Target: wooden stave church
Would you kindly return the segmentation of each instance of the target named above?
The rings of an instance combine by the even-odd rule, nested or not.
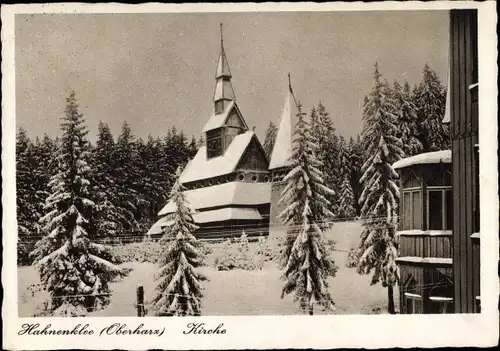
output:
[[[224,47],[221,29],[221,45],[215,77],[216,82],[213,96],[214,110],[203,129],[206,142],[184,169],[178,180],[186,189],[184,193],[194,211],[193,218],[199,227],[195,234],[198,238],[208,239],[212,238],[239,237],[244,232],[249,236],[267,236],[269,232],[269,217],[271,206],[271,174],[268,161],[261,143],[254,132],[250,131],[237,102],[231,82],[232,77]],[[158,213],[159,219],[146,234],[149,237],[157,237],[162,234],[164,227],[168,225],[170,214],[175,211],[175,205],[170,201]]]

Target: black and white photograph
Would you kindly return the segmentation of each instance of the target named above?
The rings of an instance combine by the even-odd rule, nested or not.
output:
[[[105,317],[132,317],[184,323],[184,334],[225,334],[229,323],[196,323],[202,317],[308,316],[304,323],[347,315],[373,316],[482,314],[485,310],[484,298],[498,297],[499,282],[485,266],[498,261],[498,216],[496,140],[496,91],[489,97],[480,94],[485,74],[479,60],[480,26],[478,7],[426,9],[384,9],[334,10],[240,11],[235,4],[230,11],[47,11],[11,13],[13,26],[8,33],[2,27],[2,43],[12,35],[10,85],[2,84],[2,93],[10,88],[11,108],[2,102],[4,131],[15,133],[7,140],[2,136],[4,228],[4,275],[8,258],[11,290],[12,318],[28,320],[51,317],[73,317],[59,325]],[[12,333],[37,335],[44,327],[27,325]],[[484,87],[495,87],[496,71],[492,71]],[[498,321],[498,309],[488,303]],[[6,232],[6,217],[12,226]]]

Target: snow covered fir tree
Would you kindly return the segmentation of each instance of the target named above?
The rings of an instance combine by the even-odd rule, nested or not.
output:
[[[282,291],[282,296],[293,293],[294,297],[302,309],[313,315],[315,303],[329,310],[334,310],[334,302],[330,294],[328,278],[335,276],[337,268],[330,255],[322,230],[323,223],[331,219],[334,215],[329,209],[330,204],[327,198],[333,195],[333,191],[324,185],[323,175],[319,169],[322,165],[316,156],[317,149],[316,140],[311,134],[310,125],[305,119],[305,115],[298,104],[298,120],[294,134],[293,147],[291,159],[292,169],[284,178],[286,185],[280,201],[286,206],[279,217],[288,229],[286,233],[287,238],[283,252],[284,267],[283,271],[286,282]]]
[[[354,195],[351,183],[351,158],[349,146],[342,137],[339,144],[339,164],[340,170],[339,172],[341,180],[339,190],[340,193],[337,208],[337,218],[349,220],[356,218],[356,213]]]
[[[42,285],[49,292],[49,299],[43,307],[42,314],[61,316],[83,316],[108,304],[110,296],[109,284],[113,279],[124,276],[128,271],[120,268],[111,262],[111,256],[106,246],[92,242],[96,235],[92,221],[94,214],[95,204],[89,197],[89,181],[90,169],[88,165],[89,145],[86,137],[87,131],[82,114],[79,113],[74,91],[68,96],[64,117],[61,124],[62,136],[57,156],[57,171],[48,184],[52,191],[45,203],[45,215],[39,220],[43,227],[44,237],[36,243],[34,250],[31,254],[38,269]]]
[[[195,269],[203,264],[203,255],[199,252],[200,244],[192,233],[197,227],[194,223],[192,215],[193,210],[187,201],[182,191],[185,190],[177,179],[169,196],[176,208],[169,219],[171,223],[165,227],[163,236],[160,242],[166,249],[161,253],[158,263],[159,267],[155,275],[155,295],[151,301],[151,305],[159,316],[196,316],[201,315],[201,308],[202,288],[201,281],[206,280],[205,276]]]
[[[363,174],[361,180],[363,191],[359,200],[362,205],[361,214],[364,221],[359,248],[358,272],[362,274],[372,274],[371,285],[381,282],[388,290],[388,313],[395,314],[393,288],[398,282],[396,262],[398,247],[395,235],[397,227],[397,212],[399,193],[397,182],[397,174],[392,167],[392,164],[401,158],[403,153],[401,140],[397,137],[396,114],[396,107],[386,82],[382,78],[377,64],[375,64],[374,79],[374,86],[364,106],[362,135],[364,154],[364,162],[361,170]]]

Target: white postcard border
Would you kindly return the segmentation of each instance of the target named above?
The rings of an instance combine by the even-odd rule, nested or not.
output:
[[[498,339],[498,306],[499,284],[497,273],[498,255],[498,237],[497,132],[497,75],[496,56],[497,38],[495,33],[497,17],[494,2],[441,2],[334,3],[194,4],[173,5],[159,4],[126,5],[122,4],[36,4],[2,6],[2,109],[3,247],[2,283],[4,288],[3,317],[4,348],[30,350],[79,348],[84,349],[211,349],[328,348],[346,347],[367,348],[396,347],[479,346],[494,346]],[[109,317],[97,318],[18,318],[17,303],[16,226],[15,147],[15,94],[14,15],[22,13],[114,13],[199,12],[314,11],[406,10],[433,9],[448,10],[452,8],[478,8],[479,58],[479,98],[480,172],[481,232],[481,297],[482,313],[471,315],[386,315],[282,316],[167,318]],[[67,329],[79,324],[87,324],[96,334],[89,336],[34,336],[18,335],[23,323],[51,324],[53,328]],[[102,329],[114,323],[125,323],[133,329],[143,322],[143,329],[165,329],[162,336],[99,335]],[[184,335],[183,331],[189,322],[202,323],[214,327],[222,323],[227,333],[216,335]]]

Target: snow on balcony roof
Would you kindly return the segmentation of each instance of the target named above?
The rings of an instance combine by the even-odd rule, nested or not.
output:
[[[451,163],[451,150],[443,150],[439,151],[420,154],[402,159],[394,163],[393,166],[394,169],[399,169],[411,166],[418,164],[426,164],[447,163]]]
[[[202,131],[202,132],[206,132],[220,127],[223,126],[228,116],[232,109],[235,105],[235,101],[230,101],[226,108],[223,112],[219,114],[215,114],[215,111],[205,125]]]
[[[257,183],[235,182],[231,182],[212,186],[185,191],[186,198],[192,208],[197,210],[214,207],[237,205],[256,205],[269,203],[271,195],[271,183]],[[174,212],[176,208],[173,202],[169,201],[165,207],[157,215],[162,216]]]
[[[234,171],[241,157],[255,134],[252,130],[247,132],[237,135],[232,141],[228,148],[223,155],[208,159],[207,158],[206,146],[201,146],[194,158],[189,162],[179,179],[181,183],[186,183],[198,180],[210,178],[230,173]]]
[[[224,221],[236,219],[257,220],[261,220],[262,218],[258,210],[254,208],[221,208],[221,209],[205,211],[196,213],[193,218],[196,223],[204,223]]]

